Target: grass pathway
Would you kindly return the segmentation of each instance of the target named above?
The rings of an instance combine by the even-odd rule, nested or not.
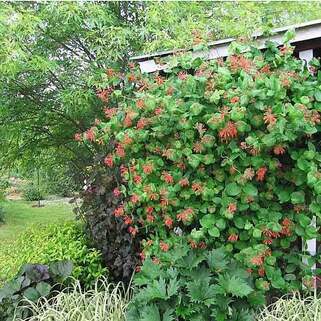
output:
[[[71,205],[61,202],[47,204],[43,207],[31,207],[36,203],[17,200],[6,201],[3,205],[5,210],[5,224],[0,226],[0,248],[3,243],[14,241],[19,235],[21,233],[32,224],[43,223],[50,223],[61,222],[71,220],[74,218]]]

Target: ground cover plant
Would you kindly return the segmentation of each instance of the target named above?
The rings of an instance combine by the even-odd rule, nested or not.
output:
[[[80,281],[82,285],[88,288],[95,283],[95,280],[107,273],[106,269],[103,267],[100,252],[90,247],[89,242],[85,234],[84,229],[81,223],[71,222],[65,223],[58,223],[46,225],[42,224],[33,225],[23,233],[13,242],[3,247],[0,252],[0,284],[10,279],[16,275],[21,266],[27,263],[48,264],[52,262],[63,260],[70,260],[73,264],[72,276]]]
[[[315,261],[301,246],[301,241],[318,237],[317,229],[311,225],[312,217],[320,215],[320,143],[321,75],[318,71],[319,61],[313,60],[311,69],[303,68],[302,62],[292,56],[293,48],[287,43],[280,48],[268,41],[266,50],[262,52],[253,46],[233,45],[231,56],[224,60],[206,61],[188,54],[175,56],[165,74],[142,75],[132,66],[129,75],[109,68],[101,79],[96,79],[97,93],[102,102],[106,118],[97,120],[85,133],[76,133],[75,139],[86,144],[91,143],[102,148],[92,167],[93,174],[84,193],[83,213],[94,239],[106,240],[106,234],[121,230],[123,234],[118,238],[127,239],[125,252],[110,253],[106,243],[98,243],[112,272],[119,271],[119,266],[138,270],[146,258],[160,267],[159,289],[149,291],[151,283],[142,283],[136,294],[136,320],[171,320],[200,320],[198,308],[205,312],[203,320],[210,320],[210,314],[218,312],[215,320],[249,320],[250,311],[237,308],[247,301],[249,309],[262,302],[262,295],[276,295],[301,288],[302,280],[307,287],[312,284],[311,267]],[[173,307],[170,294],[169,275],[179,275],[178,284],[188,276],[196,266],[204,270],[206,283],[212,289],[205,298],[183,288]],[[223,247],[229,258],[254,280],[250,285],[236,275],[220,285],[220,278],[224,278],[224,270],[213,271],[207,258],[212,250]],[[196,259],[195,265],[187,260],[185,266],[175,265],[175,247],[182,243],[191,247],[189,257]],[[221,310],[211,304],[221,296],[225,301]],[[229,290],[240,287],[240,295]],[[107,245],[115,250],[116,240]],[[286,33],[284,41],[288,41],[292,33]],[[137,300],[144,294],[144,303]],[[146,301],[150,311],[145,313]],[[171,266],[176,272],[167,272]],[[112,261],[113,255],[120,259]],[[253,294],[259,300],[252,300]],[[193,308],[187,309],[191,302]]]
[[[33,183],[29,183],[29,184],[25,186],[23,192],[23,196],[26,201],[39,201],[44,199],[44,194],[42,190],[40,190],[38,186],[37,186]]]
[[[22,266],[18,274],[11,280],[6,283],[0,290],[0,316],[2,321],[12,321],[17,317],[25,319],[33,314],[29,303],[36,302],[41,298],[48,297],[61,288],[61,285],[71,274],[73,266],[71,261],[56,261],[58,262],[53,262],[48,265],[32,264],[26,264]],[[23,300],[29,300],[27,302]]]

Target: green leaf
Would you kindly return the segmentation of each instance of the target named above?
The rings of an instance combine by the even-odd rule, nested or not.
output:
[[[211,270],[216,270],[214,271],[221,270],[225,270],[228,264],[228,262],[226,258],[226,250],[225,252],[224,248],[219,248],[213,250],[208,253],[207,258],[208,264]]]
[[[303,228],[306,228],[309,224],[310,226],[311,221],[309,217],[303,214],[299,214],[298,213],[297,218],[300,224]]]
[[[219,218],[215,224],[220,230],[221,230],[225,229],[226,225],[226,221],[222,218],[220,218],[220,220]]]
[[[214,226],[215,222],[215,218],[214,215],[210,214],[206,214],[208,215],[203,216],[201,220],[200,219],[201,226],[206,228],[208,229]]]
[[[142,267],[141,271],[142,272],[135,275],[134,282],[136,285],[140,286],[148,284],[151,280],[155,279],[160,276],[161,272],[160,270],[160,266],[156,264],[154,264],[150,258],[146,258]]]
[[[141,321],[161,321],[159,310],[156,304],[149,304],[145,306],[144,306],[142,310],[142,316]]]
[[[55,262],[50,264],[49,268],[50,270],[56,277],[63,278],[63,279],[68,277],[71,275],[73,268],[73,263],[69,260],[64,260],[66,261],[61,261]]]
[[[191,155],[189,156],[188,157],[188,162],[191,167],[192,165],[192,169],[193,167],[194,169],[198,167],[201,161],[201,160],[200,156],[196,155]]]
[[[290,192],[286,189],[283,189],[278,192],[278,197],[281,203],[284,203],[289,201],[291,197],[291,196]]]
[[[240,278],[235,276],[224,275],[219,275],[219,284],[224,288],[226,292],[234,296],[239,297],[244,297],[249,295],[253,290],[248,284],[246,281]]]
[[[296,276],[293,274],[285,274],[284,277],[285,280],[288,281],[292,281],[296,280]]]
[[[36,289],[39,293],[41,296],[45,297],[49,295],[51,290],[51,285],[45,282],[41,282],[36,285]]]
[[[309,97],[307,96],[302,96],[300,99],[301,103],[307,105],[310,101]]]
[[[303,191],[298,191],[300,192],[293,192],[291,195],[291,200],[292,204],[303,204],[305,200],[305,195]]]
[[[173,312],[174,314],[174,309],[168,309],[164,312],[163,316],[162,321],[174,321],[174,317]]]
[[[244,217],[240,216],[236,217],[235,216],[234,222],[235,226],[240,229],[243,229],[246,222],[246,219]]]
[[[321,102],[321,90],[317,90],[314,95],[316,99],[316,101]]]
[[[254,291],[248,295],[247,299],[250,304],[257,306],[263,306],[266,302],[266,298],[264,292]]]
[[[247,183],[243,188],[243,192],[244,192],[246,196],[257,196],[258,194],[258,190],[256,186],[250,183]]]
[[[174,279],[170,279],[169,283],[167,287],[167,296],[170,297],[176,295],[177,295],[179,287],[179,283],[177,279],[176,278]]]
[[[154,280],[152,284],[153,294],[153,298],[156,299],[167,299],[166,284],[165,280],[162,277],[158,280]]]
[[[236,196],[237,195],[241,192],[241,189],[236,183],[232,182],[234,183],[230,183],[226,185],[225,191],[228,195],[232,196]]]
[[[294,29],[290,29],[283,35],[282,39],[284,43],[288,43],[290,40],[294,39],[295,35],[295,31]]]
[[[253,233],[253,237],[256,238],[261,238],[262,232],[260,229],[254,228]]]
[[[220,232],[218,228],[214,226],[212,227],[209,229],[208,228],[208,232],[210,235],[211,236],[216,238],[220,236]]]
[[[203,301],[205,297],[204,295],[206,291],[206,290],[209,286],[209,281],[207,280],[203,280],[200,282],[195,280],[190,282],[187,285],[188,294],[190,297],[192,302],[196,302],[199,303]]]
[[[299,158],[297,162],[298,168],[305,172],[309,172],[311,168],[311,162],[306,159],[303,156]]]
[[[318,195],[321,195],[321,180],[317,181],[313,186],[315,191]]]
[[[200,114],[204,108],[204,106],[198,103],[193,103],[190,108],[190,110],[191,114],[195,116]]]
[[[29,300],[33,302],[36,302],[41,296],[39,292],[35,289],[31,287],[27,288],[23,293],[24,297],[25,297]]]
[[[276,258],[273,256],[269,256],[265,258],[265,262],[269,265],[274,265],[276,262]]]

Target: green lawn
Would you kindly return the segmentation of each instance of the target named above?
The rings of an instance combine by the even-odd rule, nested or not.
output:
[[[15,240],[21,232],[22,232],[29,226],[36,223],[52,223],[65,221],[72,220],[74,216],[71,205],[64,203],[57,203],[49,204],[43,207],[38,208],[36,207],[31,207],[36,203],[32,202],[20,201],[14,200],[16,201],[7,201],[3,204],[5,211],[5,224],[0,226],[0,247],[2,242],[9,242]]]

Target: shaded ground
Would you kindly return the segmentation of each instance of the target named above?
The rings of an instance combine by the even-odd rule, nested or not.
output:
[[[36,202],[30,202],[18,200],[9,200],[3,203],[3,206],[5,210],[5,218],[6,222],[4,225],[0,225],[0,249],[1,247],[1,243],[13,241],[22,232],[29,226],[36,223],[50,223],[66,221],[74,219],[74,215],[72,211],[72,206],[65,202],[56,202],[48,203],[43,207],[31,207]]]

